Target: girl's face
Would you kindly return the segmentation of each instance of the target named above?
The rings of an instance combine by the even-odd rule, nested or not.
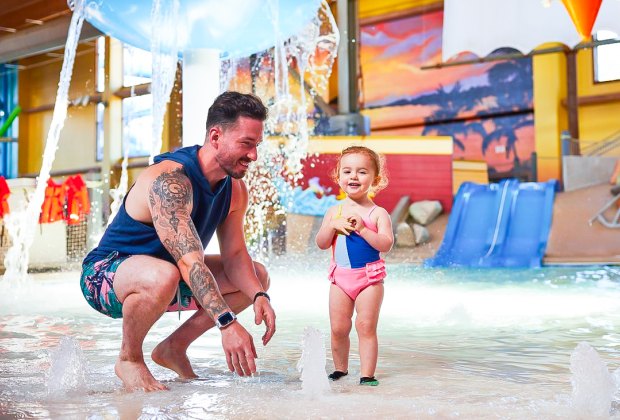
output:
[[[360,198],[367,195],[375,180],[376,176],[374,166],[370,157],[365,154],[359,153],[346,154],[341,159],[339,172],[338,176],[340,188],[351,198]]]

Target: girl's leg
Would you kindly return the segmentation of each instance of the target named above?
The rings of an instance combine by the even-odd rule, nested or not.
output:
[[[348,370],[348,361],[350,342],[349,336],[352,326],[352,316],[354,307],[354,303],[336,284],[331,284],[330,288],[329,307],[331,330],[331,344],[332,354],[335,370],[345,372]]]
[[[380,309],[384,294],[384,285],[380,283],[368,287],[359,294],[355,302],[356,312],[357,312],[355,324],[359,339],[359,348],[361,367],[361,377],[373,377],[375,372],[377,362],[378,350],[377,327]]]

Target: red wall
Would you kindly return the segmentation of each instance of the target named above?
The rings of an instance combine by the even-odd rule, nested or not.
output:
[[[390,213],[402,196],[408,195],[412,202],[423,200],[439,200],[445,212],[451,211],[453,197],[452,192],[452,155],[385,154],[389,185],[375,197],[374,201]],[[302,184],[303,189],[307,187],[307,180],[314,177],[319,177],[321,186],[333,188],[330,194],[338,194],[339,188],[329,177],[336,165],[337,154],[323,154],[310,157],[304,163],[304,176]]]

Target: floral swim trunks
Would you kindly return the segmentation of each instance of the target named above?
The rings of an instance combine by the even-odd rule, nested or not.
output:
[[[89,305],[96,310],[112,318],[122,318],[122,305],[116,296],[112,285],[116,271],[121,263],[131,256],[128,255],[122,256],[115,250],[102,260],[83,264],[80,282],[81,289],[84,296]]]
[[[102,260],[83,264],[80,284],[83,295],[90,306],[99,312],[112,318],[122,318],[122,304],[118,299],[114,291],[113,286],[114,277],[119,265],[132,255],[120,255],[118,251],[114,251]],[[180,281],[177,294],[173,299],[167,311],[171,312],[179,310],[194,310],[198,309],[194,298],[190,289],[184,281]],[[176,304],[180,300],[180,305]]]

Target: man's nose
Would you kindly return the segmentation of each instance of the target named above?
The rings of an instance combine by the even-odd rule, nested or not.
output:
[[[258,153],[257,148],[253,148],[247,155],[248,158],[252,161],[256,161],[258,157]]]

